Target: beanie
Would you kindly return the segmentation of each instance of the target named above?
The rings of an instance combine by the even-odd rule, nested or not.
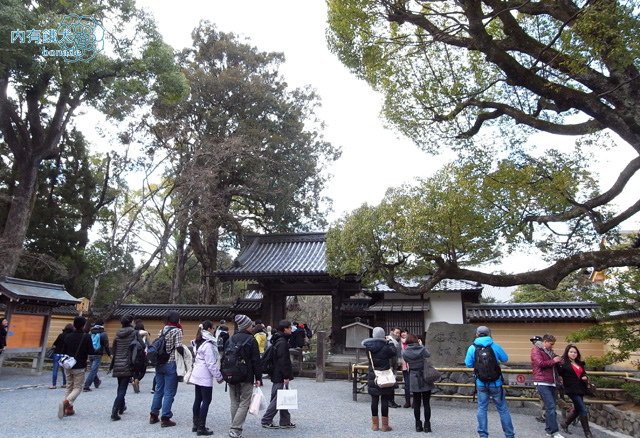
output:
[[[235,321],[238,327],[238,330],[241,331],[245,330],[251,327],[252,323],[252,321],[249,317],[245,315],[240,314],[235,316]]]

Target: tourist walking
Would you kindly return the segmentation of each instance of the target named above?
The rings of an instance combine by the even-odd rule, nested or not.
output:
[[[132,383],[133,388],[135,393],[140,393],[140,382],[146,374],[147,363],[146,358],[143,362],[138,365],[134,364],[133,370]],[[144,346],[144,350],[145,356],[150,342],[149,337],[149,333],[145,329],[144,324],[142,320],[134,320],[134,329],[139,340]]]
[[[238,330],[228,339],[221,363],[221,371],[229,387],[231,421],[229,433],[230,438],[238,438],[242,437],[243,426],[247,415],[254,387],[262,386],[262,371],[258,346],[252,332],[253,321],[248,316],[240,314],[234,318]]]
[[[389,407],[394,391],[394,387],[381,388],[376,385],[374,369],[382,371],[392,369],[395,374],[395,369],[397,362],[397,355],[396,348],[391,341],[385,338],[385,333],[383,327],[374,327],[372,334],[373,338],[368,338],[362,341],[362,345],[366,349],[368,358],[370,354],[368,373],[368,392],[372,398],[371,404],[372,424],[371,429],[374,431],[381,430],[385,432],[393,430],[389,424]],[[378,413],[378,406],[380,403],[381,425]]]
[[[592,438],[593,436],[589,426],[588,412],[583,398],[585,394],[588,381],[588,377],[585,368],[585,363],[582,361],[580,352],[576,345],[570,344],[565,349],[562,358],[562,362],[558,369],[559,373],[562,378],[564,392],[571,400],[573,404],[573,410],[569,416],[561,423],[561,427],[564,432],[569,434],[569,425],[578,417],[581,424],[586,438]]]
[[[93,349],[90,337],[84,330],[86,319],[81,316],[75,316],[73,323],[74,330],[70,333],[66,334],[63,341],[62,354],[71,356],[75,359],[76,363],[71,369],[65,369],[67,382],[67,386],[64,399],[60,403],[58,407],[58,418],[74,415],[75,412],[73,404],[83,389],[83,385],[88,356]]]
[[[563,359],[552,351],[557,338],[550,334],[545,334],[541,341],[537,341],[531,350],[531,358],[533,381],[544,404],[545,412],[545,431],[547,437],[560,438],[564,438],[559,432],[559,428],[557,420],[556,405],[557,390],[556,386],[558,382],[557,366]]]
[[[195,385],[195,393],[194,402],[192,407],[193,417],[193,423],[192,432],[197,432],[197,436],[204,436],[213,435],[213,431],[210,431],[206,426],[206,422],[208,411],[212,398],[213,381],[220,383],[223,381],[218,365],[218,359],[217,342],[213,334],[214,330],[212,321],[206,320],[200,324],[195,339],[192,343],[195,359],[192,371],[188,383]]]
[[[425,359],[431,356],[429,352],[419,341],[416,335],[409,334],[405,337],[406,345],[402,352],[403,359],[407,366],[408,372],[408,381],[413,397],[413,406],[416,429],[417,432],[431,433],[431,415],[430,400],[431,394],[435,387],[433,383],[427,383],[424,378],[424,371]],[[421,420],[421,403],[424,407],[424,425]]]
[[[265,326],[261,323],[256,323],[254,330],[254,337],[258,345],[259,351],[261,357],[263,356],[266,350],[267,346],[267,335],[265,331]]]
[[[165,317],[165,325],[158,335],[160,336],[164,335],[165,339],[165,349],[169,356],[167,362],[157,364],[155,368],[156,376],[156,384],[150,411],[150,424],[161,423],[161,427],[169,427],[177,425],[172,419],[173,415],[171,410],[177,389],[178,384],[178,380],[176,364],[176,356],[177,350],[182,348],[182,342],[183,338],[182,327],[180,323],[180,314],[176,311],[169,311]]]
[[[52,373],[52,385],[48,388],[53,389],[57,389],[57,381],[58,371],[61,370],[62,374],[63,383],[62,388],[66,388],[66,375],[63,368],[60,366],[59,361],[62,356],[63,344],[64,338],[66,334],[75,331],[72,323],[68,323],[61,332],[53,343],[54,353],[52,358],[53,362]]]
[[[499,344],[493,341],[489,328],[485,326],[479,326],[476,331],[474,343],[468,348],[465,358],[465,365],[469,368],[474,368],[474,372],[478,403],[477,404],[477,418],[478,424],[477,431],[480,438],[489,437],[488,426],[488,408],[489,400],[493,400],[500,417],[501,425],[506,438],[513,438],[515,434],[513,425],[506,399],[506,393],[503,387],[503,379],[499,365],[508,361],[508,356]]]
[[[90,370],[86,377],[84,384],[84,391],[86,392],[91,391],[91,384],[94,384],[95,388],[99,388],[101,381],[98,375],[99,368],[101,364],[102,355],[106,353],[111,359],[111,352],[109,346],[109,340],[104,328],[104,321],[100,320],[96,320],[90,331],[92,344],[93,349],[88,358]]]
[[[111,416],[111,421],[117,421],[121,419],[120,415],[122,415],[126,409],[125,397],[128,386],[133,374],[133,368],[131,362],[131,345],[136,336],[136,331],[132,325],[133,317],[129,315],[126,315],[121,318],[121,329],[117,332],[113,342],[113,355],[109,369],[112,373],[112,376],[118,380],[117,394],[112,407]]]
[[[277,391],[281,389],[287,389],[291,380],[293,380],[293,370],[287,338],[292,333],[291,322],[287,320],[281,320],[278,324],[277,331],[272,337],[271,341],[273,352],[273,373],[271,376],[272,385],[270,401],[269,405],[261,420],[262,427],[272,429],[285,428],[285,429],[297,427],[291,420],[290,411],[282,409],[277,411]],[[276,413],[279,413],[279,425],[273,423]]]

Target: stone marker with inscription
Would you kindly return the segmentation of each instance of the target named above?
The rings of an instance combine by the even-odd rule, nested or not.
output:
[[[468,348],[473,342],[475,338],[476,325],[468,324],[450,324],[446,322],[432,322],[429,327],[426,333],[426,346],[431,354],[431,360],[433,365],[437,367],[449,367],[464,366],[464,359]]]

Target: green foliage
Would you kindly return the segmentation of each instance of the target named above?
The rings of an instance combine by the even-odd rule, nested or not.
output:
[[[640,403],[640,383],[634,382],[624,382],[621,387],[628,395],[632,398],[634,402],[639,403]]]
[[[619,379],[606,377],[596,376],[591,376],[590,379],[596,386],[598,388],[621,388],[624,383],[623,381]]]
[[[585,358],[585,366],[587,370],[598,371],[603,371],[607,365],[612,364],[611,359],[607,354],[602,356],[590,356]],[[604,379],[606,378],[596,377],[599,379]],[[615,380],[614,378],[610,380]]]
[[[579,270],[571,274],[561,281],[557,289],[551,290],[539,285],[531,284],[518,286],[516,290],[512,293],[513,302],[519,303],[536,302],[564,302],[585,300],[583,291],[594,287],[590,280],[588,271]]]

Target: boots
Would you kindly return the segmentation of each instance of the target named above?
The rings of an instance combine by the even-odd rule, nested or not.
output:
[[[71,416],[75,414],[75,412],[72,404],[67,400],[65,400],[64,403],[65,404],[64,411],[64,416]]]
[[[590,429],[589,424],[588,416],[581,416],[580,419],[581,424],[584,432],[585,438],[593,438],[593,436]]]
[[[160,420],[158,416],[159,415],[152,412],[150,414],[150,418],[149,423],[152,424],[158,423]]]
[[[162,416],[164,417],[160,417],[161,425],[161,427],[171,427],[176,425],[176,422],[172,421],[171,418]]]
[[[123,405],[119,410],[118,412],[120,416],[121,415],[127,410],[126,404],[123,404]]]
[[[112,409],[111,418],[112,421],[117,421],[121,419],[121,418],[118,413],[119,410],[118,409],[115,405]]]
[[[195,416],[194,414],[193,419],[192,433],[193,432],[197,432],[199,423],[199,416]]]
[[[560,423],[560,427],[563,432],[567,434],[571,434],[568,429],[571,424],[578,416],[576,412],[576,410],[572,410],[565,420]]]
[[[430,433],[432,432],[430,422],[425,420],[424,424],[424,428],[423,428],[425,433]]]
[[[205,425],[206,421],[206,417],[204,418],[200,418],[199,421],[197,432],[197,436],[208,436],[213,435],[213,431],[209,430]]]
[[[379,417],[377,416],[372,416],[372,423],[371,430],[374,431],[378,431],[379,429]]]
[[[382,425],[380,429],[381,431],[386,432],[394,430],[389,425],[389,418],[387,417],[382,416],[381,418],[382,420]]]
[[[423,426],[421,420],[415,420],[416,426],[416,432],[422,432],[423,430]]]

